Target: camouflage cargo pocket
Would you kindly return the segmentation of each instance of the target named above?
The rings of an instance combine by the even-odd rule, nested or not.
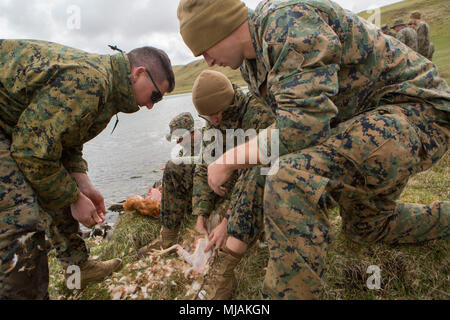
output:
[[[394,184],[403,181],[420,170],[422,144],[415,128],[404,116],[390,113],[384,110],[377,110],[362,115],[355,119],[350,120],[347,126],[342,126],[343,130],[327,140],[324,144],[338,152],[351,161],[364,178],[366,187],[380,189],[389,188]]]

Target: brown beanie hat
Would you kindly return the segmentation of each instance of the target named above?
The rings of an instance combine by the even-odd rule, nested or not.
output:
[[[205,116],[209,116],[225,110],[234,102],[234,90],[231,81],[226,76],[219,72],[210,70],[204,70],[197,78],[193,86],[192,97],[194,105],[199,114]]]
[[[180,24],[180,32],[185,43],[188,46],[195,56],[199,56],[212,47],[227,37],[248,19],[248,9],[242,1],[238,0],[181,0],[179,4],[177,13]]]

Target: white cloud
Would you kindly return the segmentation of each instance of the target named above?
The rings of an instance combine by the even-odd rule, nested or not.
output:
[[[179,33],[179,25],[176,15],[178,0],[163,1],[159,0],[45,0],[0,0],[0,38],[19,38],[38,39],[56,42],[91,52],[100,53],[111,53],[108,44],[114,44],[127,51],[139,46],[150,45],[166,50],[171,59],[173,64],[185,64],[194,60],[190,51],[184,44]],[[355,11],[376,7],[399,1],[400,0],[338,0],[337,2],[346,8]],[[68,20],[74,18],[74,13],[67,10],[71,6],[76,6],[80,11],[80,29],[68,28]],[[244,0],[248,7],[254,9],[260,0]]]

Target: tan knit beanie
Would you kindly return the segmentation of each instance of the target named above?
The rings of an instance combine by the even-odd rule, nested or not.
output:
[[[248,9],[242,1],[238,0],[181,0],[178,7],[178,18],[180,22],[180,32],[185,43],[188,46],[195,56],[199,56],[212,47],[227,37],[248,19]]]
[[[194,105],[199,114],[205,116],[209,116],[225,110],[234,102],[234,90],[231,81],[226,76],[219,72],[210,70],[204,70],[197,78],[193,86],[192,97]]]

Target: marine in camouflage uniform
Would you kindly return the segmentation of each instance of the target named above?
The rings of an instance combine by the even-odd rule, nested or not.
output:
[[[431,61],[434,51],[434,44],[430,42],[430,30],[429,25],[425,22],[421,20],[421,12],[413,12],[410,17],[411,21],[414,22],[414,28],[417,34],[418,46],[418,52],[422,55],[427,58]]]
[[[160,217],[161,225],[160,236],[156,239],[139,250],[139,255],[145,255],[155,249],[165,249],[171,246],[177,242],[178,234],[181,223],[185,215],[192,212],[192,200],[193,178],[194,171],[196,166],[193,157],[197,156],[202,147],[196,147],[196,144],[201,136],[201,130],[194,129],[194,119],[190,113],[186,112],[174,117],[169,124],[170,132],[165,138],[170,142],[175,139],[182,147],[178,155],[179,158],[192,158],[190,161],[183,162],[171,160],[167,162],[165,167],[162,181],[154,184],[162,186],[161,209],[161,213]],[[182,132],[184,135],[174,135]]]
[[[262,231],[262,197],[264,185],[264,177],[257,174],[257,168],[236,173],[226,186],[229,191],[225,197],[218,196],[209,188],[207,176],[207,164],[204,162],[200,164],[176,164],[172,161],[169,161],[164,171],[161,213],[161,222],[162,226],[159,238],[139,250],[139,254],[144,255],[155,249],[164,249],[168,248],[177,242],[180,225],[186,213],[192,212],[193,216],[202,216],[207,220],[216,214],[223,218],[228,217],[228,234],[233,236],[248,244],[254,243]],[[221,132],[225,148],[221,151],[226,152],[226,130],[233,129],[240,129],[244,130],[265,128],[272,124],[275,118],[271,109],[241,89],[238,85],[233,85],[234,93],[233,103],[223,112],[222,121],[217,125],[213,125],[209,121],[202,131],[202,135],[209,130],[215,129]],[[185,113],[180,122],[177,116],[170,125],[171,133],[177,129],[187,129],[193,127],[193,119],[189,120]],[[214,140],[207,142],[199,137],[203,144],[201,148],[192,146],[191,154],[197,156],[199,151],[203,152]],[[233,193],[236,182],[239,186],[240,194]],[[231,209],[231,215],[227,217],[227,212]],[[249,195],[243,199],[245,193]]]
[[[418,44],[417,35],[416,31],[412,28],[406,27],[402,19],[397,19],[394,23],[392,28],[396,30],[397,32],[395,36],[396,38],[397,39],[415,51],[418,52]]]
[[[228,201],[231,214],[228,218],[227,234],[236,238],[249,245],[255,242],[262,231],[262,193],[258,194],[258,191],[249,191],[255,186],[264,184],[264,177],[254,173],[260,169],[258,168],[238,171],[228,183],[225,187],[229,192],[225,198],[219,196],[212,191],[208,184],[207,169],[208,164],[204,163],[196,167],[194,176],[193,203],[193,215],[200,216],[209,217],[214,208],[220,205],[222,201]],[[275,118],[274,114],[270,107],[265,104],[248,93],[244,93],[242,89],[238,86],[233,84],[235,95],[233,104],[228,107],[223,113],[222,122],[218,125],[207,123],[205,131],[213,129],[220,130],[224,144],[226,141],[226,131],[232,129],[241,129],[245,131],[252,129],[258,130],[266,128],[274,122]],[[244,199],[246,192],[249,195]],[[227,150],[224,145],[224,152]],[[232,190],[240,190],[239,192]]]
[[[88,259],[88,250],[79,233],[79,224],[71,215],[70,207],[80,196],[80,189],[71,173],[87,173],[87,163],[82,157],[83,144],[98,135],[108,124],[112,116],[119,112],[131,113],[139,110],[132,87],[130,63],[126,54],[108,55],[96,55],[49,42],[29,40],[0,40],[0,159],[1,163],[0,188],[0,299],[48,299],[48,266],[45,232],[56,249],[58,257],[63,263],[81,266],[83,283],[83,266],[97,264]],[[119,258],[106,267],[116,268]]]
[[[226,224],[226,235],[238,240],[244,244],[244,252],[233,252],[226,244],[222,247],[216,245],[217,250],[199,292],[198,299],[213,299],[217,300],[230,299],[235,285],[234,269],[242,258],[246,248],[254,244],[263,233],[263,199],[265,176],[260,174],[260,167],[236,171],[231,179],[224,186],[228,192],[222,197],[214,193],[208,184],[207,168],[209,163],[204,162],[196,167],[194,179],[193,206],[193,214],[208,219],[215,210],[221,210],[220,214]],[[254,128],[255,136],[259,130],[266,128],[275,121],[275,115],[270,107],[250,94],[245,92],[238,86],[233,84],[220,72],[206,70],[201,73],[194,84],[193,93],[194,104],[199,114],[208,120],[205,131],[216,129],[220,131],[224,145],[222,152],[234,147],[240,142],[236,140],[229,144],[226,131],[242,129],[242,133]],[[225,100],[234,93],[232,103],[223,109],[218,106],[216,100],[221,99]],[[221,112],[221,120],[210,121],[219,112]],[[220,93],[216,93],[217,97],[213,96],[214,91],[221,91]],[[209,88],[210,82],[215,84]],[[209,147],[207,142],[203,148]],[[214,242],[214,238],[210,236],[210,240]],[[202,96],[208,97],[202,100]],[[223,88],[229,86],[228,90]]]
[[[176,163],[173,161],[168,161],[165,167],[162,186],[163,186],[161,204],[161,221],[163,226],[170,229],[178,228],[185,214],[192,212],[192,198],[193,176],[195,168],[194,160],[192,163]],[[189,131],[189,136],[185,137],[175,136],[177,143],[185,139],[191,141],[189,150],[181,150],[179,156],[182,157],[193,157],[201,150],[195,150],[194,137],[194,119],[190,113],[182,113],[174,118],[169,124],[170,132],[166,137],[169,142],[175,137],[173,135],[176,130],[184,130]]]
[[[265,231],[269,244],[270,256],[263,288],[263,297],[275,299],[307,299],[318,298],[321,291],[325,260],[330,242],[330,227],[325,196],[331,196],[340,206],[343,228],[349,238],[360,243],[415,243],[445,237],[449,235],[450,203],[437,201],[429,205],[396,202],[410,176],[429,168],[447,152],[449,139],[450,92],[447,84],[438,74],[436,66],[422,56],[390,37],[384,36],[379,29],[331,1],[320,0],[292,1],[264,1],[253,11],[248,11],[248,27],[242,24],[236,33],[242,40],[249,31],[255,53],[244,51],[245,46],[236,49],[236,55],[245,53],[241,71],[252,93],[274,107],[278,119],[271,129],[279,129],[280,145],[279,172],[266,178],[264,198]],[[223,64],[235,62],[232,58],[221,56],[215,49],[236,45],[232,30],[222,38],[206,47],[199,47],[194,39],[187,35],[192,17],[218,5],[211,1],[197,12],[196,6],[182,1],[179,7],[179,17],[183,38],[195,55],[203,54],[210,65],[213,58]],[[211,35],[216,24],[223,29],[228,23],[215,19],[201,26]],[[239,1],[227,0],[229,5]]]

